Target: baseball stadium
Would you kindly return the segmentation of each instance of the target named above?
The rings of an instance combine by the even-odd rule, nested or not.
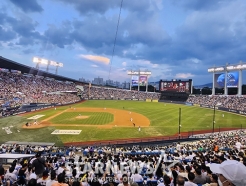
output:
[[[32,74],[28,74],[32,68],[1,57],[1,77],[3,86],[10,85],[7,89],[3,90],[3,95],[6,95],[8,99],[2,99],[2,104],[6,107],[2,109],[1,128],[1,143],[12,141],[39,142],[51,142],[57,145],[67,146],[71,145],[106,144],[121,144],[138,142],[159,141],[171,139],[175,140],[186,139],[196,134],[202,134],[205,132],[217,132],[227,130],[238,129],[242,130],[245,126],[245,97],[229,96],[204,96],[191,94],[192,80],[182,81],[159,81],[160,92],[152,92],[133,90],[127,90],[87,84],[64,77],[42,71],[42,76],[37,75],[40,71],[34,69]],[[32,93],[33,87],[38,91]],[[16,82],[19,88],[15,87]],[[10,96],[8,92],[13,92]],[[127,72],[132,73],[136,74],[136,72]]]
[[[245,56],[246,4],[244,0],[227,1],[215,0],[211,1],[111,0],[45,0],[7,0],[0,2],[0,160],[0,186],[246,186],[246,69]]]

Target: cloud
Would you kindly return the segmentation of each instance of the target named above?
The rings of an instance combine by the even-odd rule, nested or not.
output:
[[[91,67],[98,68],[99,66],[94,64],[90,66],[93,66]]]
[[[65,21],[67,22],[63,22],[60,26],[53,25],[49,25],[49,28],[45,31],[44,35],[45,39],[45,42],[47,42],[57,46],[60,48],[64,48],[66,44],[67,45],[71,45],[74,40],[71,36],[71,25],[69,21]]]
[[[16,37],[16,33],[11,30],[7,30],[9,29],[3,28],[0,24],[0,41],[8,41],[14,39]]]
[[[43,8],[38,4],[36,0],[10,0],[14,5],[18,7],[24,12],[42,12],[43,10]]]
[[[120,5],[120,1],[114,0],[109,0],[105,1],[99,0],[85,0],[81,1],[75,0],[68,0],[70,1],[64,0],[56,0],[62,2],[66,4],[69,4],[75,7],[76,10],[81,14],[95,13],[104,14],[108,9],[113,8]]]
[[[93,14],[97,13],[102,15],[106,13],[108,10],[117,9],[118,12],[121,4],[121,0],[106,0],[108,1],[100,0],[85,0],[81,1],[77,0],[56,0],[56,1],[72,5],[79,13],[83,15],[86,14]],[[163,8],[162,1],[160,0],[145,1],[141,1],[139,4],[139,0],[132,0],[130,1],[123,1],[122,8],[122,9],[127,10],[131,12],[136,12],[141,13],[148,12],[156,10],[160,10]]]
[[[172,0],[172,2],[174,5],[178,5],[185,8],[185,9],[198,10],[198,11],[205,10],[211,10],[218,9],[222,6],[227,4],[230,0],[222,0],[224,1],[218,0],[206,0],[202,1],[192,0]]]
[[[152,68],[156,68],[160,66],[158,64],[154,64],[153,63]]]
[[[196,58],[192,58],[188,60],[190,60],[190,61],[196,64],[202,63],[200,62],[202,61]]]
[[[175,76],[175,78],[187,79],[188,78],[194,77],[194,75],[190,73],[177,73]]]
[[[106,57],[91,55],[79,55],[80,58],[88,59],[87,60],[101,63],[107,65],[110,63],[110,59]]]
[[[127,62],[122,62],[122,66],[126,66],[127,64]]]

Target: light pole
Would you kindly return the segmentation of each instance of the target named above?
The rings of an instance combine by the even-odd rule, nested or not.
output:
[[[214,104],[213,117],[213,132],[214,134],[214,130],[215,120],[215,106]]]
[[[180,135],[181,121],[181,108],[179,108],[179,128],[178,126],[179,139],[180,141]]]

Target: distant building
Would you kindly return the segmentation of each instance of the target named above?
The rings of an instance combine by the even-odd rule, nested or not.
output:
[[[99,85],[104,85],[103,78],[97,77],[98,78],[94,78],[94,81],[93,79],[92,84]]]
[[[90,82],[90,80],[86,80],[82,77],[83,78],[79,78],[80,83],[81,82],[88,83]]]
[[[122,87],[120,88],[124,89],[128,89],[129,91],[130,87],[130,82],[126,82],[126,81],[122,83]]]
[[[121,87],[121,83],[117,81],[116,80],[115,85],[118,89],[119,88]]]
[[[113,81],[114,80],[106,80],[106,86],[115,86],[115,85]]]

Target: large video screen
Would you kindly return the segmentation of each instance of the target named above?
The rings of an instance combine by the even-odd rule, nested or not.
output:
[[[164,91],[179,92],[185,92],[190,93],[191,91],[191,82],[189,81],[160,81],[160,91]]]
[[[237,88],[238,87],[239,77],[239,72],[231,72],[227,74],[227,87],[230,88]]]
[[[227,75],[227,88],[237,88],[238,86],[239,77],[239,73],[237,72],[228,72]],[[225,82],[225,73],[221,73],[223,74],[215,74],[215,88],[224,88]]]
[[[132,86],[138,86],[139,78],[138,76],[132,76]]]
[[[147,84],[147,76],[139,76],[139,86],[146,86]]]

